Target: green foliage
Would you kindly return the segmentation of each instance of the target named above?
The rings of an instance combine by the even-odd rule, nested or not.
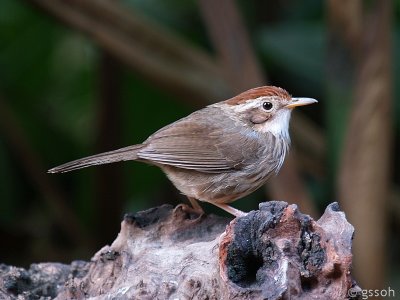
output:
[[[262,26],[257,36],[259,43],[260,52],[266,63],[273,70],[284,73],[288,78],[289,82],[295,89],[302,90],[308,90],[310,85],[316,87],[318,91],[313,91],[314,95],[322,93],[324,74],[324,65],[326,38],[325,30],[322,23],[309,23],[301,22],[293,23],[287,22],[272,26]]]

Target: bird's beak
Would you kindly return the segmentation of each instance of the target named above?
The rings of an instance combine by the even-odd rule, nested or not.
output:
[[[315,103],[319,102],[318,101],[312,98],[292,98],[289,104],[284,107],[289,108],[294,108],[298,106],[303,106]]]

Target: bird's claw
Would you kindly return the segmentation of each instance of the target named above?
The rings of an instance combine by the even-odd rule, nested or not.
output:
[[[201,219],[201,217],[205,215],[205,212],[200,208],[201,209],[194,208],[186,204],[182,203],[180,204],[179,204],[174,208],[174,212],[176,212],[180,210],[184,212],[188,215],[189,215],[190,219],[194,219],[197,220]]]

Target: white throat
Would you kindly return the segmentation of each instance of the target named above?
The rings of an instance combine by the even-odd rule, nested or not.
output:
[[[283,109],[279,111],[278,111],[276,115],[270,120],[269,120],[263,124],[259,125],[259,129],[263,132],[269,132],[278,137],[285,139],[288,143],[290,142],[289,129],[289,123],[291,115],[291,110],[289,109]]]

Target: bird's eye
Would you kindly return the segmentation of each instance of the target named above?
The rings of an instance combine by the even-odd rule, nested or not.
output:
[[[263,102],[263,110],[264,108],[267,112],[268,111],[272,110],[273,106],[274,105],[270,102]]]

